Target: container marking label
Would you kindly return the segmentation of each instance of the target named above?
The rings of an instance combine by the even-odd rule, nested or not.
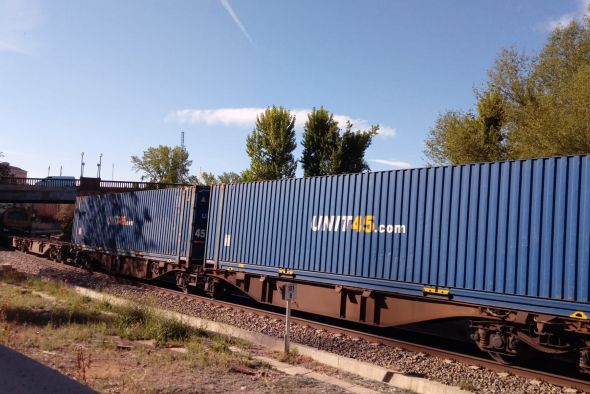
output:
[[[403,224],[374,224],[374,215],[358,216],[345,216],[331,215],[319,216],[313,215],[311,223],[311,230],[315,232],[322,231],[335,232],[339,231],[344,232],[349,230],[361,233],[371,233],[406,234],[406,226]]]
[[[111,216],[107,218],[107,223],[110,225],[115,225],[130,226],[134,225],[134,221],[130,219],[128,219],[128,217],[124,215],[114,215],[116,216]]]

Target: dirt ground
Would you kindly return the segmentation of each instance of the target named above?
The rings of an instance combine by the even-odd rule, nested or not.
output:
[[[254,359],[262,350],[223,336],[212,336],[150,314],[149,310],[118,307],[96,302],[78,295],[59,283],[32,279],[2,277],[0,281],[0,343],[16,350],[79,381],[100,392],[111,393],[149,393],[153,392],[188,393],[341,393],[343,389],[308,378],[285,375]]]
[[[190,357],[167,349],[152,349],[139,346],[131,350],[109,349],[102,346],[87,346],[83,349],[62,346],[50,352],[37,349],[18,349],[32,358],[86,384],[97,391],[107,393],[166,392],[183,393],[231,393],[236,392],[259,393],[342,393],[341,389],[309,379],[284,375],[263,365],[244,365],[238,361],[234,367],[213,365],[204,367],[190,362]],[[81,368],[81,359],[88,364]]]

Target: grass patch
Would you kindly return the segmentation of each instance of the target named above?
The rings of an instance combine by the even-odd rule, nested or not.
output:
[[[102,311],[112,311],[113,307],[113,306],[110,302],[106,300],[102,300],[97,303],[96,307]]]
[[[218,335],[213,336],[210,347],[213,352],[225,354],[231,354],[230,346],[232,345],[231,338],[225,335]]]
[[[201,331],[195,330],[179,321],[162,317],[146,306],[115,306],[106,301],[96,302],[89,297],[79,295],[60,282],[43,280],[35,278],[15,281],[12,276],[9,280],[0,280],[0,298],[6,301],[0,305],[0,322],[3,328],[0,337],[7,338],[13,326],[33,326],[47,328],[59,337],[60,328],[68,332],[66,336],[76,340],[87,340],[95,334],[119,336],[131,340],[142,339],[146,340],[153,339],[160,345],[173,344],[181,344],[191,338],[202,335]],[[36,341],[30,340],[27,345],[32,345]],[[6,338],[2,343],[7,343]]]
[[[160,315],[150,304],[150,300],[142,300],[142,305],[121,305],[104,301],[96,301],[86,296],[80,295],[63,283],[36,279],[17,279],[8,281],[0,279],[0,344],[7,345],[57,369],[101,391],[114,389],[114,384],[123,391],[143,391],[137,388],[172,387],[153,377],[160,373],[168,377],[173,373],[183,373],[184,378],[193,379],[209,372],[217,376],[221,373],[227,382],[234,382],[233,374],[242,374],[257,370],[270,369],[269,365],[252,359],[249,352],[250,346],[248,342],[232,338],[226,335],[212,335],[201,329],[191,327],[180,321]],[[151,380],[143,385],[144,376]],[[151,340],[148,342],[132,342],[136,340]],[[178,389],[182,391],[187,388],[180,385]],[[200,371],[200,375],[195,375],[193,371]],[[268,376],[266,371],[260,376]]]
[[[282,353],[278,359],[282,362],[290,364],[298,364],[300,361],[301,356],[300,355],[297,350],[298,349],[292,349],[287,353]]]
[[[154,339],[159,344],[165,344],[170,342],[181,343],[187,340],[191,337],[197,335],[197,332],[185,324],[176,320],[165,318],[153,312],[149,307],[139,306],[119,306],[110,308],[116,315],[115,323],[112,327],[112,335],[117,335],[123,338],[134,340],[139,340]]]

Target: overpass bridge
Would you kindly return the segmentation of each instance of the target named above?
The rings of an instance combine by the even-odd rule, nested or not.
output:
[[[145,182],[123,181],[106,181],[99,178],[61,179],[53,178],[30,178],[0,177],[0,203],[74,203],[77,196],[146,190],[167,188],[181,186],[177,184],[157,183]]]

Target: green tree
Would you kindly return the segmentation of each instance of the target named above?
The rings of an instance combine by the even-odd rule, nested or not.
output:
[[[161,145],[157,147],[151,147],[144,151],[142,157],[132,156],[131,159],[135,172],[143,172],[142,179],[146,179],[151,182],[174,183],[182,183],[188,181],[189,168],[192,162],[186,149],[178,146],[172,147]]]
[[[515,105],[511,110],[512,120],[509,135],[513,158],[524,158],[558,155],[581,154],[590,152],[590,19],[588,16],[583,24],[574,21],[567,26],[554,31],[532,66],[526,80],[534,88],[532,98],[522,105]]]
[[[302,157],[300,161],[302,165],[305,177],[327,175],[334,173],[334,161],[340,145],[340,132],[337,121],[333,119],[333,115],[322,107],[318,110],[314,109],[308,114],[308,118],[305,124],[302,143],[303,149]]]
[[[355,173],[371,170],[365,159],[365,154],[372,141],[373,137],[378,134],[379,126],[374,124],[369,130],[359,130],[353,131],[353,124],[348,120],[344,133],[340,137],[338,143],[338,148],[333,156],[332,165],[332,174]]]
[[[225,184],[241,182],[244,180],[241,175],[237,173],[233,172],[224,172],[218,176],[216,176],[210,172],[202,172],[196,176],[194,175],[189,177],[189,183],[193,184],[202,185],[208,185],[208,186],[221,183]]]
[[[201,172],[197,175],[191,175],[188,179],[188,183],[198,185],[203,185],[207,186],[219,183],[218,182],[216,177],[213,173],[209,172]]]
[[[497,92],[486,91],[480,95],[477,115],[471,112],[463,113],[455,111],[451,111],[439,116],[425,143],[425,153],[432,163],[437,165],[456,164],[502,160],[507,159],[507,150],[504,124],[505,120],[505,106],[502,96]]]
[[[582,23],[574,21],[567,26],[553,31],[538,56],[529,56],[517,52],[515,48],[501,51],[489,72],[486,86],[476,94],[477,114],[471,112],[450,111],[440,115],[425,142],[425,154],[433,164],[458,164],[472,162],[590,153],[590,16]]]
[[[266,109],[264,113],[257,117],[255,127],[252,132],[247,138],[246,145],[246,150],[251,162],[249,168],[242,175],[247,181],[281,179],[294,177],[296,168],[296,162],[292,153],[296,147],[294,126],[295,119],[286,108],[273,106]]]
[[[237,173],[233,172],[224,172],[217,177],[219,183],[221,183],[225,184],[242,182],[244,181],[241,175]]]

